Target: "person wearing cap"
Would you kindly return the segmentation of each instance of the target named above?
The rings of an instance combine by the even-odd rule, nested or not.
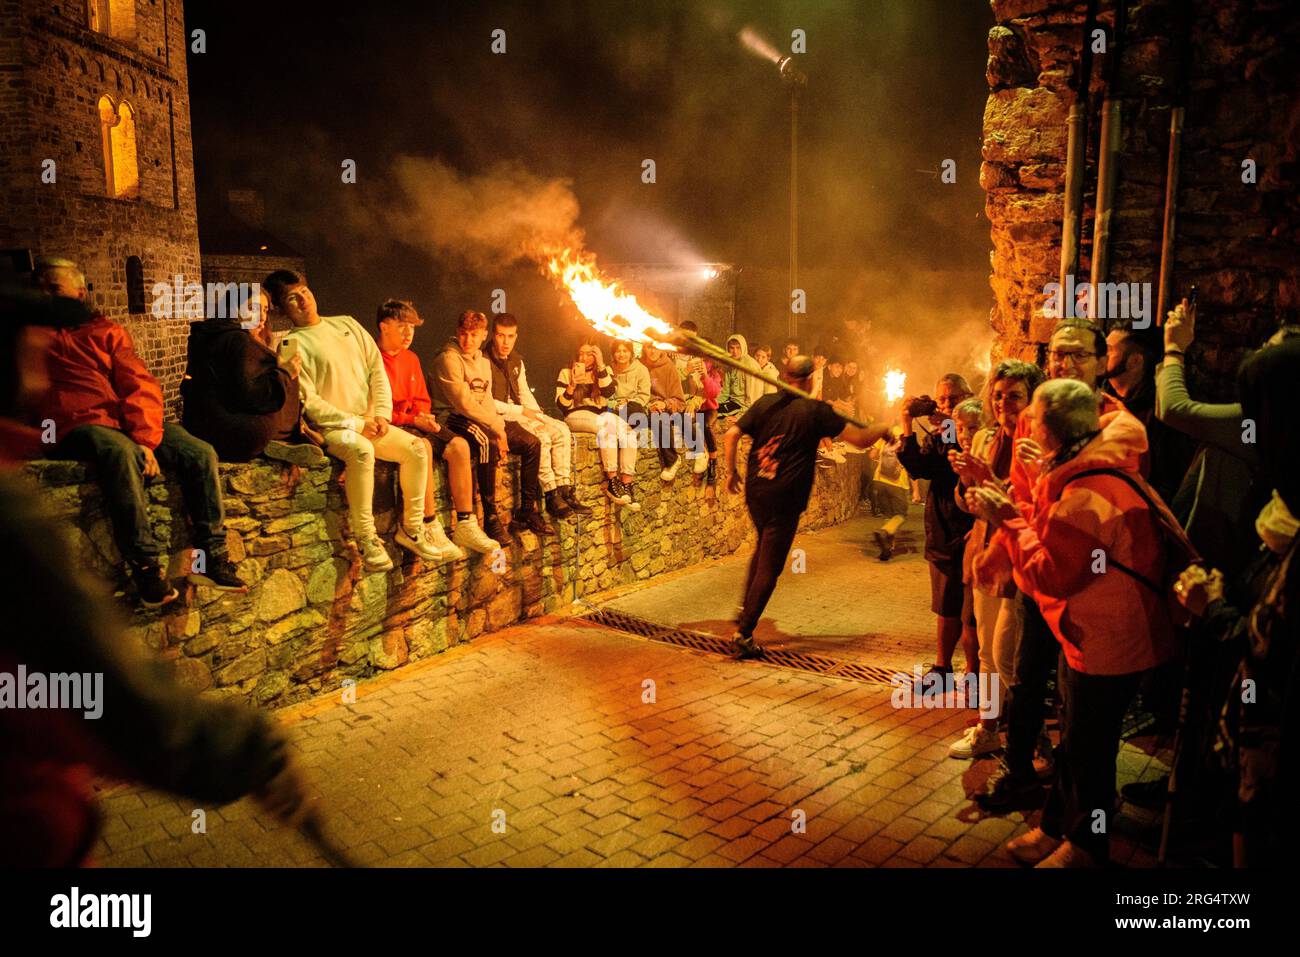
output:
[[[743,483],[736,469],[737,450],[742,435],[751,440],[743,484],[746,504],[758,535],[746,576],[741,608],[733,640],[737,659],[752,658],[762,654],[752,635],[784,566],[802,514],[810,498],[816,466],[817,448],[822,439],[836,437],[864,449],[888,433],[888,426],[861,427],[850,424],[828,404],[783,391],[760,397],[724,436],[725,462],[728,491],[738,495]],[[813,358],[797,355],[789,360],[782,375],[784,381],[807,393],[814,370]]]

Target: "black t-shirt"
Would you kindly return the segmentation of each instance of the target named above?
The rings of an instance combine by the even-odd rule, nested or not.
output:
[[[801,511],[806,507],[814,481],[818,443],[823,438],[836,436],[845,428],[845,420],[826,403],[782,393],[765,395],[754,403],[738,422],[738,428],[752,439],[745,482],[747,499],[758,498],[768,503],[786,505]]]

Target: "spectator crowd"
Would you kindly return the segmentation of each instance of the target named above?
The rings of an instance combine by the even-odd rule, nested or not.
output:
[[[813,461],[843,461],[842,438],[868,451],[879,560],[890,561],[910,502],[924,489],[924,530],[937,651],[923,682],[955,684],[954,661],[961,648],[967,686],[989,688],[997,698],[949,748],[956,760],[1002,756],[978,802],[990,813],[1040,807],[1036,826],[1007,845],[1017,860],[1044,868],[1105,865],[1113,820],[1123,801],[1230,828],[1238,865],[1282,861],[1297,843],[1285,796],[1294,793],[1296,643],[1300,635],[1300,574],[1295,559],[1300,492],[1296,431],[1285,419],[1290,383],[1300,380],[1300,330],[1286,326],[1243,361],[1234,404],[1197,403],[1189,394],[1184,363],[1195,338],[1195,309],[1184,300],[1154,335],[1071,317],[1057,324],[1040,364],[1011,358],[994,366],[978,397],[961,371],[943,375],[931,395],[909,396],[873,431],[847,429],[842,417],[862,415],[864,392],[858,363],[819,346],[806,357],[792,339],[781,353],[733,333],[725,345],[736,366],[623,341],[583,341],[542,394],[554,407],[543,409],[529,380],[518,318],[465,310],[426,370],[411,346],[424,321],[411,302],[393,299],[379,305],[369,328],[349,316],[322,315],[303,276],[284,270],[268,276],[249,316],[192,323],[180,423],[165,421],[163,395],[121,325],[87,308],[65,314],[42,340],[50,382],[30,420],[52,424],[54,442],[24,446],[27,433],[5,429],[5,459],[43,456],[93,463],[117,545],[142,606],[157,608],[177,599],[147,515],[146,479],[165,472],[180,483],[194,546],[189,582],[231,592],[246,588],[227,552],[217,463],[264,456],[302,467],[331,458],[342,464],[350,536],[368,573],[395,566],[371,513],[377,459],[395,464],[401,504],[392,543],[430,567],[509,547],[522,532],[555,535],[555,524],[592,515],[574,490],[573,433],[594,434],[609,507],[637,511],[637,457],[653,448],[665,485],[683,475],[712,494],[720,478],[738,490],[733,444],[742,432],[756,439],[778,430],[776,388],[745,370],[797,384],[827,406],[800,421],[810,444],[799,482],[750,496],[759,536],[737,635],[742,658],[761,654],[750,633],[780,573],[808,489]],[[1176,744],[1172,779],[1116,790],[1116,762],[1125,720],[1136,702]],[[50,298],[86,303],[87,280],[70,260],[45,260],[34,282]],[[497,502],[497,475],[511,455],[518,459],[518,503]],[[240,786],[286,791],[279,764]],[[440,515],[433,473],[445,465],[450,511]],[[293,328],[276,342],[268,318],[284,318]],[[1052,709],[1059,709],[1059,740],[1045,733]],[[719,464],[718,432],[728,432],[726,454]]]

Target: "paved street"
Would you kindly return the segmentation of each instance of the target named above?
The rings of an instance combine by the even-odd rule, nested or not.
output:
[[[572,619],[549,619],[491,634],[438,657],[358,685],[355,704],[333,695],[280,711],[311,780],[328,833],[362,864],[393,866],[1014,866],[1000,845],[1024,826],[1024,814],[985,818],[968,798],[994,769],[994,759],[959,763],[945,754],[972,712],[951,710],[896,710],[888,686],[795,671],[649,641]],[[324,861],[298,834],[280,828],[248,801],[206,812],[206,834],[192,834],[193,805],[152,791],[116,787],[103,800],[107,821],[98,859],[107,866],[320,866]],[[875,559],[841,560],[875,525],[862,519],[800,539],[810,572],[782,577],[767,634],[788,641],[798,620],[809,646],[817,644],[815,607],[831,608],[825,621],[845,621],[829,570],[870,583]],[[677,609],[677,622],[728,616],[743,555],[648,587],[633,605]],[[907,648],[928,637],[928,585],[918,556],[889,569],[888,602],[909,607]],[[1120,782],[1157,773],[1141,739],[1124,745]],[[715,612],[705,616],[678,602],[683,589],[704,590],[714,575]],[[1149,865],[1150,855],[1120,838],[1114,855],[1119,863]],[[862,654],[863,643],[836,639],[846,654]]]

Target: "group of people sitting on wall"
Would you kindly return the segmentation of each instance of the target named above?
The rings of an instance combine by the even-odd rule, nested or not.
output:
[[[1193,402],[1185,381],[1185,355],[1194,342],[1195,310],[1183,301],[1153,333],[1120,328],[1108,333],[1086,317],[1060,320],[1047,346],[1045,367],[1013,358],[995,365],[980,401],[960,374],[944,375],[932,394],[903,400],[898,434],[877,450],[877,493],[887,454],[914,478],[926,480],[925,551],[937,624],[937,655],[921,686],[993,693],[995,700],[950,748],[950,756],[967,760],[1000,753],[1003,759],[975,800],[989,813],[1042,806],[1037,826],[1007,845],[1020,862],[1045,867],[1097,866],[1106,863],[1117,810],[1116,763],[1124,718],[1136,699],[1167,736],[1178,724],[1180,699],[1188,705],[1175,759],[1177,836],[1233,833],[1232,855],[1238,864],[1285,860],[1296,847],[1296,825],[1285,798],[1295,792],[1296,647],[1300,636],[1300,563],[1295,559],[1300,497],[1297,431],[1286,421],[1287,391],[1300,374],[1300,327],[1285,325],[1241,364],[1235,404]],[[1173,799],[1166,779],[1125,785],[1122,800],[1157,811]],[[1044,729],[1053,685],[1060,712],[1060,742],[1054,749]],[[886,558],[899,520],[891,517],[876,535]],[[954,651],[963,647],[967,676],[953,678]]]
[[[217,461],[244,462],[262,456],[305,467],[332,457],[341,461],[351,534],[366,572],[383,572],[395,567],[372,515],[375,459],[395,463],[401,495],[395,545],[431,564],[458,561],[468,553],[493,554],[524,530],[554,535],[552,520],[582,519],[593,513],[575,494],[572,432],[593,433],[606,479],[604,493],[615,507],[638,510],[634,489],[639,448],[656,446],[664,482],[673,482],[684,460],[711,492],[717,484],[715,420],[739,417],[759,395],[777,388],[706,360],[645,346],[638,358],[631,342],[614,342],[608,364],[599,345],[585,342],[554,384],[558,418],[541,410],[518,348],[519,324],[514,316],[465,311],[426,373],[411,346],[422,319],[410,301],[388,300],[377,308],[373,332],[348,316],[322,316],[303,276],[278,270],[260,285],[260,298],[241,316],[192,322],[179,423],[164,421],[163,393],[121,325],[86,308],[84,322],[58,330],[49,352],[53,390],[37,417],[51,426],[37,455],[95,463],[115,539],[143,607],[157,608],[179,597],[160,562],[164,547],[153,535],[144,482],[164,469],[180,483],[196,556],[185,578],[194,585],[232,591],[246,588],[227,552]],[[71,260],[44,259],[33,276],[36,286],[50,296],[87,301],[86,277]],[[519,505],[505,522],[496,503],[497,470],[508,453],[519,458]],[[450,535],[440,519],[433,478],[437,462],[445,463],[453,521]],[[729,339],[728,350],[743,363],[773,374],[768,350],[749,358],[743,335]],[[291,329],[278,338],[269,331],[271,317],[286,319]]]

